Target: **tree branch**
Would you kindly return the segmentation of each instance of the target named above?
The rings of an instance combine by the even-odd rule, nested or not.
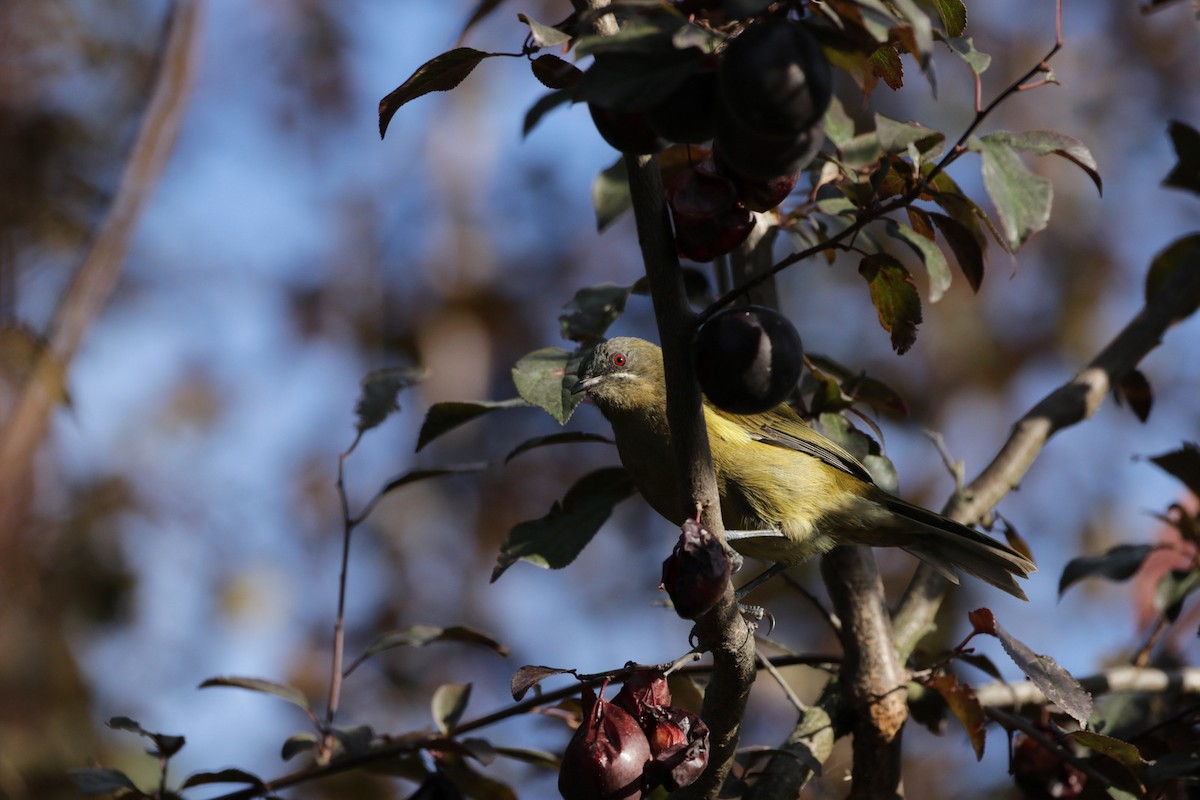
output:
[[[1079,680],[1081,687],[1094,694],[1133,693],[1163,693],[1170,692],[1189,695],[1200,695],[1200,668],[1184,668],[1169,670],[1121,666]],[[977,698],[984,707],[1019,709],[1024,706],[1043,706],[1049,701],[1035,683],[1028,681],[1014,683],[994,682],[973,688]]]

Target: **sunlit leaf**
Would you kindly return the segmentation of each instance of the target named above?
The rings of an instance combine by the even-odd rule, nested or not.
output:
[[[217,677],[204,680],[197,688],[220,687],[242,688],[251,691],[273,695],[297,706],[307,711],[311,711],[311,707],[305,695],[299,690],[291,686],[263,679],[240,677]]]
[[[356,428],[361,433],[378,426],[393,412],[400,409],[397,399],[400,391],[421,381],[425,374],[423,369],[399,368],[389,368],[370,372],[362,379],[362,390],[354,408],[357,419]]]
[[[988,69],[991,63],[991,56],[976,49],[973,38],[968,36],[960,36],[958,37],[951,37],[944,40],[951,50],[962,58],[976,75],[980,75]]]
[[[514,701],[521,701],[529,689],[551,676],[563,674],[575,674],[575,670],[534,665],[525,665],[518,669],[514,674],[511,680],[511,691]]]
[[[945,140],[945,136],[942,132],[928,128],[916,122],[904,122],[893,119],[881,114],[875,114],[876,134],[881,149],[887,154],[904,153],[910,146],[915,146],[920,154],[937,154]]]
[[[1195,496],[1200,497],[1200,446],[1192,442],[1185,442],[1180,449],[1147,458],[1153,463],[1183,483]]]
[[[518,13],[518,19],[529,26],[533,44],[540,48],[558,47],[568,43],[571,39],[571,35],[552,26],[541,23],[529,17],[523,13]]]
[[[571,389],[577,381],[576,372],[578,355],[559,348],[550,347],[538,350],[523,356],[512,369],[512,377],[521,398],[527,403],[543,409],[561,424],[566,424],[583,398],[583,394],[572,394]]]
[[[634,487],[625,468],[603,468],[588,474],[574,484],[560,503],[556,502],[546,516],[519,524],[511,530],[502,546],[491,578],[493,582],[518,560],[525,560],[542,567],[554,569],[565,567],[574,560],[608,518],[614,506],[634,493]]]
[[[593,181],[591,193],[598,231],[602,232],[617,219],[633,207],[629,189],[627,167],[623,157],[619,157],[615,163],[600,172]]]
[[[459,401],[436,403],[430,407],[418,436],[416,451],[418,452],[435,439],[456,428],[482,415],[498,410],[516,408],[525,408],[530,405],[518,397],[502,401]]]
[[[462,684],[448,683],[440,686],[434,691],[431,701],[431,710],[436,725],[443,734],[448,734],[457,724],[465,710],[470,698],[471,684]]]
[[[1157,548],[1153,545],[1138,545],[1122,544],[1111,548],[1103,554],[1078,557],[1071,560],[1064,569],[1059,584],[1058,593],[1060,597],[1070,586],[1087,577],[1100,577],[1113,581],[1123,581],[1129,579],[1139,570],[1146,559]]]
[[[974,750],[977,760],[981,760],[984,753],[986,739],[985,728],[986,720],[983,709],[971,685],[959,682],[953,674],[941,674],[930,679],[927,684],[941,695],[966,732]]]
[[[1103,190],[1102,180],[1095,160],[1089,149],[1077,139],[1054,131],[1037,130],[1018,133],[998,131],[983,138],[998,143],[1004,143],[1018,150],[1039,155],[1058,155],[1078,165],[1091,179],[1101,194]]]
[[[281,750],[281,758],[286,761],[291,759],[300,753],[315,749],[318,743],[317,736],[310,732],[303,732],[290,736],[283,744]]]
[[[944,29],[947,35],[951,37],[961,36],[965,32],[967,21],[967,9],[961,0],[933,0],[936,7]]]
[[[980,152],[982,157],[982,173],[986,191],[997,209],[1008,249],[1013,252],[1019,250],[1032,234],[1046,228],[1050,215],[1053,190],[1049,180],[1033,173],[1026,167],[1013,147],[993,135],[980,138],[971,137],[969,147]]]
[[[506,464],[517,456],[530,450],[542,447],[568,443],[583,443],[590,442],[614,444],[613,440],[602,435],[584,432],[568,431],[545,436],[537,437],[527,440],[519,445],[505,457]]]
[[[1180,121],[1174,120],[1169,125],[1168,130],[1178,161],[1164,180],[1163,185],[1200,194],[1200,131]]]
[[[467,47],[459,47],[439,55],[428,61],[420,67],[402,84],[382,99],[379,104],[379,128],[382,139],[394,114],[405,104],[426,94],[437,91],[449,91],[458,86],[475,68],[483,60],[500,54],[483,52]]]
[[[897,259],[881,252],[865,256],[859,263],[859,272],[868,283],[871,298],[882,327],[890,333],[892,346],[898,354],[906,353],[915,340],[917,327],[922,320],[919,295],[908,271]]]
[[[903,85],[903,65],[899,53],[894,45],[885,43],[876,49],[870,56],[870,63],[875,75],[882,79],[892,90],[899,90]]]
[[[929,278],[929,302],[937,302],[944,294],[951,282],[951,275],[948,262],[939,247],[927,238],[894,220],[888,219],[885,229],[889,236],[905,243],[916,253],[923,263]]]
[[[1074,731],[1067,734],[1068,738],[1089,749],[1107,756],[1129,767],[1139,767],[1144,766],[1148,763],[1141,754],[1137,746],[1129,742],[1113,737],[1086,730],[1084,731]]]

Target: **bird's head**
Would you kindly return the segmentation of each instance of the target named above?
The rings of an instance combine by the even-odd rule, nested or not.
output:
[[[665,409],[665,384],[662,354],[659,346],[641,339],[629,337],[618,337],[603,341],[596,346],[591,356],[581,366],[578,373],[579,380],[572,389],[572,393],[587,391],[603,412],[653,408]]]

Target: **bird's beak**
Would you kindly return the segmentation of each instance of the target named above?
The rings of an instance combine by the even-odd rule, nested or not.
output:
[[[601,377],[597,376],[598,377],[590,377],[580,380],[572,387],[571,392],[574,395],[586,391],[600,382]]]

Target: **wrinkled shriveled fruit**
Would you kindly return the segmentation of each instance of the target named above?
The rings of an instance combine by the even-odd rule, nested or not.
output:
[[[629,675],[618,694],[614,697],[613,704],[621,707],[643,724],[647,711],[670,705],[671,697],[666,678],[662,672],[657,670],[638,670]]]
[[[677,251],[680,256],[699,262],[706,262],[731,251],[745,240],[754,226],[753,216],[738,200],[736,188],[731,181],[719,175],[707,163],[681,168],[667,187],[666,195],[674,226]]]
[[[584,718],[564,751],[558,782],[559,791],[565,800],[641,800],[644,782],[643,772],[651,756],[647,738],[637,721],[625,710],[596,696],[588,687],[583,688]]]
[[[608,144],[623,153],[646,155],[656,153],[665,147],[667,142],[659,137],[651,127],[644,114],[640,112],[628,112],[602,108],[592,103],[587,104],[597,130]]]
[[[707,727],[697,715],[680,708],[666,707],[656,711],[652,723],[647,732],[653,759],[646,769],[647,785],[664,785],[670,792],[688,785],[697,779],[707,766],[709,754],[709,732]]]
[[[705,322],[697,332],[693,345],[697,379],[705,395],[714,406],[734,414],[753,414],[765,412],[786,400],[795,387],[802,368],[803,352],[800,337],[789,320],[773,309],[756,305],[724,309]]]
[[[712,532],[692,519],[683,523],[681,536],[672,553],[663,563],[662,585],[670,597],[677,613],[684,619],[693,619],[709,611],[723,596],[729,584],[731,569],[729,556],[722,544]]]

